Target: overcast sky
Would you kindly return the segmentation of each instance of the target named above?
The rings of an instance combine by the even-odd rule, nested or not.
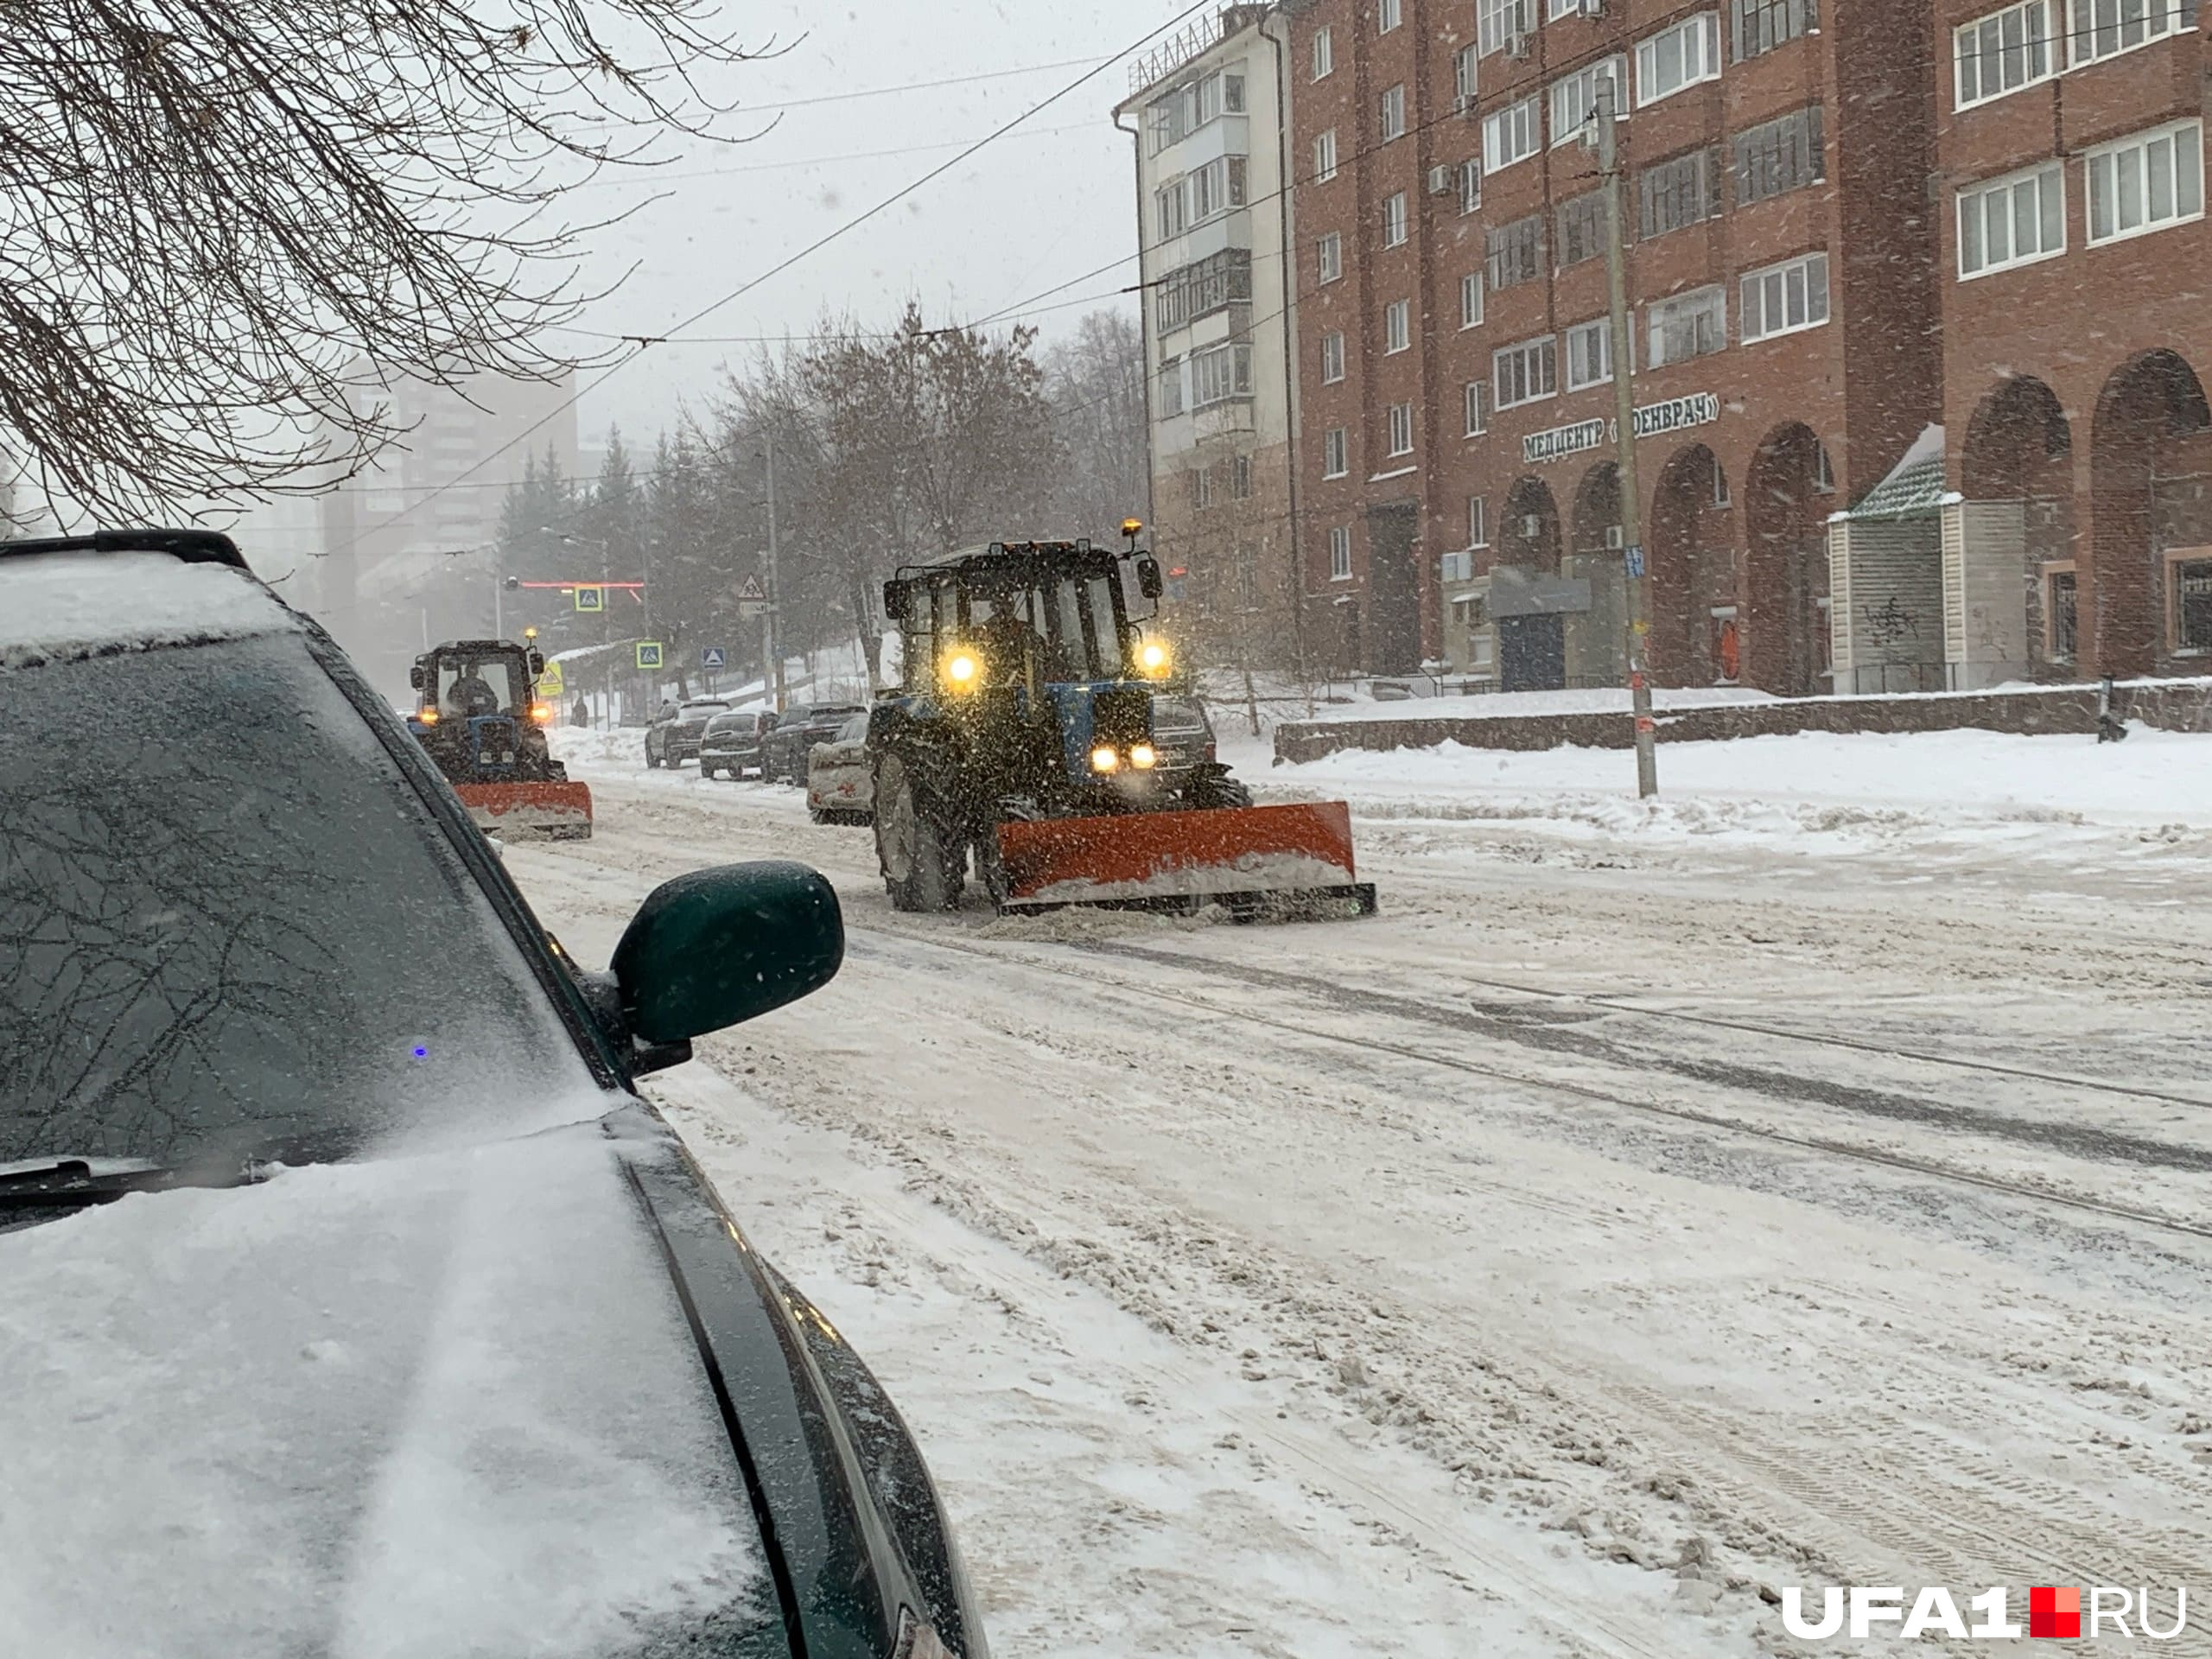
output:
[[[724,85],[769,131],[752,143],[685,148],[661,174],[590,185],[577,198],[590,212],[638,193],[664,195],[603,238],[590,275],[603,283],[639,261],[617,295],[594,306],[579,326],[611,334],[658,334],[854,217],[1186,8],[1189,0],[879,0],[825,10],[783,0],[729,0],[723,11],[753,41],[781,40],[783,55],[728,72]],[[981,317],[1126,257],[1126,260],[1040,302],[1050,306],[1105,295],[1136,279],[1132,147],[1112,126],[1111,108],[1128,93],[1127,62],[1121,61],[892,209],[721,309],[692,332],[715,338],[804,332],[828,308],[885,325],[912,294],[938,319]],[[748,357],[752,345],[719,340],[659,346],[586,397],[579,410],[582,441],[594,446],[612,421],[640,448],[675,417],[679,400],[709,394],[723,363]],[[1135,306],[1127,296],[1052,311],[1033,319],[1050,336],[1097,305]],[[905,91],[882,90],[981,75],[991,79]]]

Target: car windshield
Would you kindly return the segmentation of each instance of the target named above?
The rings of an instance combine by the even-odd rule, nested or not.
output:
[[[440,658],[436,671],[436,708],[447,717],[461,717],[515,713],[526,707],[530,690],[523,664],[511,654],[490,653],[480,656],[461,654]]]
[[[421,1128],[479,1135],[591,1083],[581,1056],[486,897],[395,762],[296,636],[90,658],[0,675],[9,718],[0,728],[0,1164],[68,1154],[146,1158],[165,1165],[276,1152],[324,1158]]]
[[[683,713],[688,717],[707,718],[727,710],[728,704],[718,702],[694,702],[684,705]]]

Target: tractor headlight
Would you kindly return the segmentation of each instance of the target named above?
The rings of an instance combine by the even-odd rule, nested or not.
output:
[[[1129,762],[1135,769],[1141,771],[1153,769],[1157,764],[1157,752],[1148,744],[1139,743],[1129,750]]]
[[[437,709],[431,706],[425,706],[418,709],[416,717],[420,722],[427,726],[435,726],[438,721],[440,716]]]
[[[1100,745],[1092,750],[1090,757],[1092,771],[1102,773],[1109,773],[1118,770],[1122,758],[1113,747]]]
[[[541,702],[531,704],[531,717],[535,723],[541,726],[550,725],[555,719],[555,709],[550,702]]]
[[[982,664],[976,653],[965,648],[957,648],[948,653],[941,662],[941,674],[948,688],[956,691],[966,691],[977,689],[981,683]]]
[[[1144,643],[1138,652],[1138,664],[1142,672],[1149,677],[1159,677],[1166,676],[1172,666],[1171,654],[1166,645],[1157,640]]]

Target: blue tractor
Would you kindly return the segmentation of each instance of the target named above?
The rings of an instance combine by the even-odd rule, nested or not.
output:
[[[1089,540],[1006,543],[899,570],[884,588],[885,613],[900,631],[902,684],[871,709],[868,734],[878,856],[890,900],[899,911],[941,911],[957,906],[971,873],[1001,911],[1045,910],[1073,904],[1179,909],[1219,901],[1244,915],[1287,893],[1341,899],[1371,912],[1374,891],[1354,880],[1348,812],[1341,803],[1255,807],[1247,788],[1213,759],[1167,766],[1154,737],[1154,701],[1175,672],[1170,647],[1130,619],[1127,588],[1156,601],[1164,586],[1157,561],[1134,545],[1140,525],[1130,522],[1125,550],[1096,547]]]

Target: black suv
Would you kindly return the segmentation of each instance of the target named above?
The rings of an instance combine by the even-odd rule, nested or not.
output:
[[[648,728],[643,741],[646,767],[680,768],[684,761],[696,757],[705,728],[713,719],[728,710],[728,702],[716,699],[696,699],[664,709]]]
[[[827,983],[842,960],[842,918],[829,884],[795,863],[736,864],[677,878],[645,899],[602,973],[583,972],[550,938],[406,727],[324,633],[252,577],[227,538],[200,531],[128,531],[0,546],[0,1369],[18,1490],[38,1491],[39,1523],[0,1564],[0,1603],[23,1651],[309,1653],[348,1650],[982,1659],[986,1647],[938,1496],[905,1426],[836,1331],[757,1254],[634,1080],[689,1057],[692,1038],[769,1012]]]
[[[797,705],[780,715],[775,728],[763,741],[763,781],[805,784],[808,757],[814,745],[832,742],[849,716],[867,711],[858,703]]]

